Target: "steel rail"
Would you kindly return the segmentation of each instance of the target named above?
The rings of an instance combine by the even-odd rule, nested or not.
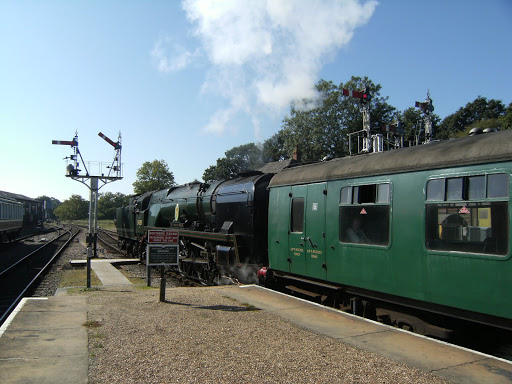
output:
[[[28,260],[28,256],[32,256],[43,249],[46,245],[51,244],[59,240],[66,235],[69,235],[69,237],[65,242],[54,254],[48,261],[22,290],[11,304],[4,313],[0,314],[0,324],[2,324],[10,314],[16,307],[25,295],[33,286],[40,276],[47,272],[49,268],[55,260],[73,239],[81,230],[75,228],[74,234],[71,230],[64,229],[65,233],[61,234],[50,242],[39,248],[35,251],[26,256],[12,266],[2,272],[0,276],[4,274],[7,270],[11,270],[14,265],[20,265],[20,261]]]

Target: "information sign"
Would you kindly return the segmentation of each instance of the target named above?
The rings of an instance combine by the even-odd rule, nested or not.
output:
[[[178,262],[179,246],[178,247],[179,232],[175,230],[149,230],[148,233],[147,260],[147,266],[177,266]]]
[[[178,266],[178,245],[147,245],[147,266]]]
[[[178,243],[179,232],[175,230],[148,230],[148,244],[172,244],[177,245]]]

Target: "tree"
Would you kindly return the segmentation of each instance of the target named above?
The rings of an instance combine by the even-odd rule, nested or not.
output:
[[[54,215],[54,211],[61,203],[58,199],[44,195],[36,198],[38,200],[44,201],[45,202],[46,212],[46,216],[48,219],[55,220],[56,216]]]
[[[169,171],[167,163],[163,160],[155,160],[152,162],[144,162],[142,166],[138,170],[136,174],[138,179],[133,184],[135,194],[139,194],[155,190],[165,189],[175,185],[173,173]]]
[[[216,165],[212,165],[204,171],[203,178],[204,182],[211,182],[215,180],[230,179],[236,177],[237,174],[243,171],[256,169],[262,166],[265,162],[262,157],[262,151],[259,146],[254,143],[250,143],[235,147],[225,152],[226,157],[217,159]]]
[[[424,131],[424,117],[421,109],[411,107],[399,114],[399,120],[404,131],[403,134],[405,141],[409,140],[415,142],[417,136],[419,136],[421,131]],[[437,130],[439,126],[440,121],[440,117],[436,114],[432,114],[432,126],[434,134],[434,138],[437,138]]]
[[[106,192],[106,193],[100,195],[98,202],[98,209],[97,213],[98,215],[98,219],[103,220],[114,219],[116,216],[116,208],[121,207],[127,205],[127,196],[121,193]]]
[[[76,220],[87,219],[89,210],[89,202],[85,200],[79,195],[73,195],[67,200],[66,200],[55,209],[54,208],[54,213],[56,217],[60,220]]]
[[[485,97],[478,96],[473,102],[467,103],[465,107],[461,107],[458,111],[448,116],[442,121],[436,134],[436,138],[446,139],[459,136],[465,136],[472,127],[478,126],[480,127],[486,124],[481,122],[489,120],[496,120],[491,124],[500,124],[500,119],[504,119],[508,111],[501,101],[492,99],[488,101]],[[493,127],[498,129],[498,126]]]
[[[392,121],[395,108],[387,103],[387,97],[380,97],[381,86],[375,84],[367,77],[362,78],[353,76],[347,83],[337,86],[331,81],[320,80],[315,87],[321,95],[320,100],[304,100],[291,104],[290,115],[284,118],[282,128],[279,132],[285,151],[289,158],[297,146],[301,149],[303,161],[317,161],[326,156],[331,157],[340,157],[348,154],[348,133],[362,130],[362,117],[360,109],[360,100],[350,97],[343,96],[342,89],[359,90],[366,88],[371,97],[371,129],[380,131],[382,124],[388,124]],[[271,148],[279,148],[279,146],[271,146]]]
[[[280,161],[289,158],[288,154],[285,147],[285,141],[284,137],[281,133],[281,131],[279,131],[270,138],[264,141],[263,145],[262,156],[265,163],[268,162]]]
[[[512,103],[510,103],[507,108],[504,115],[499,118],[499,122],[501,129],[512,129]]]

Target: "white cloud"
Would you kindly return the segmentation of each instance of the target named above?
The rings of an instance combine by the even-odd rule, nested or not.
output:
[[[207,126],[203,130],[208,133],[220,134],[224,132],[228,126],[229,123],[236,111],[233,107],[219,110],[211,117],[209,122]]]
[[[212,66],[201,91],[217,94],[229,100],[230,107],[215,114],[206,128],[207,132],[222,133],[228,126],[230,119],[240,111],[249,114],[254,122],[260,121],[254,116],[262,111],[279,111],[288,106],[292,100],[315,97],[314,85],[319,80],[318,75],[322,66],[334,52],[350,41],[356,28],[367,23],[377,6],[377,1],[341,0],[184,0],[182,4],[188,19],[194,25],[194,32]],[[154,57],[158,58],[162,70],[168,67],[172,70],[184,68],[193,56],[184,50],[180,53],[175,43],[172,48],[176,54],[173,60],[161,53],[159,44],[155,46]],[[255,133],[259,132],[259,127],[255,127]]]
[[[158,70],[165,73],[174,72],[184,69],[190,64],[195,56],[197,56],[197,52],[193,53],[189,51],[184,47],[169,37],[161,37],[155,44],[151,53],[153,59]]]

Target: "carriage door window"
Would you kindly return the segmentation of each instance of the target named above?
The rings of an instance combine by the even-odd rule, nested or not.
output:
[[[291,232],[302,233],[304,224],[304,198],[294,198],[292,201],[291,224]]]
[[[508,175],[500,173],[496,174],[433,179],[428,181],[426,191],[426,248],[436,250],[501,255],[508,254],[508,204],[509,186]]]
[[[340,197],[340,241],[346,243],[354,243],[378,245],[385,245],[389,244],[390,196],[390,183],[382,183],[380,184],[373,184],[342,187]]]

